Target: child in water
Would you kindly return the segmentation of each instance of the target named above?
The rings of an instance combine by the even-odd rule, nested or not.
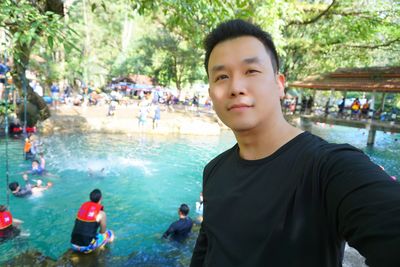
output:
[[[44,158],[43,153],[40,153],[40,159],[38,160],[36,160],[36,159],[32,161],[31,170],[26,173],[30,173],[34,175],[43,175],[45,172],[45,163],[46,163]],[[38,161],[40,160],[40,162]]]
[[[46,190],[53,185],[52,184],[51,182],[48,182],[46,186],[44,184],[43,186],[43,181],[39,179],[36,182],[36,186],[32,187],[32,192],[33,194],[38,193],[40,193]]]

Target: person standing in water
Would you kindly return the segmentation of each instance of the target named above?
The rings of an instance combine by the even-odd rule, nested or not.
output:
[[[90,194],[90,201],[83,203],[78,211],[71,237],[71,247],[73,251],[79,252],[87,254],[95,250],[104,246],[105,244],[113,242],[114,238],[114,234],[111,230],[107,230],[106,219],[106,213],[104,212],[104,208],[101,204],[102,198],[102,192],[98,189],[94,189]]]
[[[8,211],[6,206],[2,205],[0,205],[0,242],[17,236],[20,234],[20,230],[18,226],[22,223],[22,221],[17,219],[13,218],[12,214]]]
[[[176,221],[172,223],[162,237],[164,238],[168,238],[169,237],[173,240],[179,242],[183,242],[189,235],[191,231],[193,225],[193,221],[191,219],[188,215],[189,211],[189,208],[187,204],[181,204],[181,205],[178,210],[179,220]]]

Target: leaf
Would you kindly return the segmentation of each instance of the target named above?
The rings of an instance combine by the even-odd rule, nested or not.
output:
[[[52,48],[53,50],[54,42],[54,38],[52,36],[48,36],[47,38],[48,44],[51,50]]]
[[[96,3],[92,3],[91,6],[91,11],[94,12],[96,10],[97,6],[97,4]]]

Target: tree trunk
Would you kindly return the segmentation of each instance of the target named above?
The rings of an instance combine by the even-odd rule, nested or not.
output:
[[[51,116],[50,111],[44,99],[34,92],[26,78],[26,71],[28,67],[32,48],[35,43],[33,40],[29,45],[25,44],[24,45],[18,44],[16,46],[16,51],[20,51],[19,55],[14,55],[14,71],[12,72],[14,83],[18,91],[20,96],[24,96],[26,88],[26,97],[27,103],[25,108],[25,101],[19,107],[18,115],[25,120],[24,111],[29,109],[26,107],[30,106],[26,120],[29,121],[30,126],[36,125],[37,120],[43,121]],[[50,11],[60,15],[64,16],[64,0],[42,0],[34,1],[32,0],[28,2],[43,13]],[[17,29],[11,29],[13,36]]]
[[[50,111],[44,99],[34,92],[26,78],[26,72],[32,47],[34,44],[32,41],[31,45],[17,45],[19,50],[24,52],[19,55],[19,59],[14,58],[14,65],[13,80],[16,87],[18,91],[20,96],[24,96],[24,86],[26,87],[27,97],[27,101],[36,107],[38,114],[32,114],[32,112],[28,112],[27,116],[32,117],[37,117],[37,120],[41,121],[43,121],[50,117],[51,115]],[[24,115],[25,103],[19,106],[19,110],[18,113],[19,117],[25,119]],[[31,124],[36,124],[36,120],[28,119]]]

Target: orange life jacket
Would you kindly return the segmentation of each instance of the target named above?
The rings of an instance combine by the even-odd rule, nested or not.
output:
[[[30,141],[29,140],[25,142],[24,148],[24,152],[27,153],[30,151],[32,145]]]
[[[77,219],[87,222],[96,222],[96,218],[100,211],[103,210],[103,206],[99,204],[94,202],[89,201],[84,203],[83,203],[80,208],[77,215]]]
[[[4,212],[0,212],[0,230],[4,229],[12,225],[12,221],[13,222],[11,213],[8,211],[2,211]]]

